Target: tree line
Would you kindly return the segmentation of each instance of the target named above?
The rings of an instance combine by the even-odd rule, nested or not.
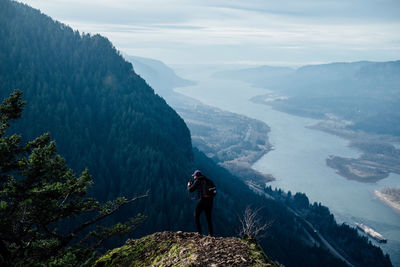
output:
[[[261,208],[260,215],[275,222],[271,227],[268,235],[261,243],[267,254],[272,258],[289,266],[317,266],[320,262],[337,266],[342,263],[322,248],[311,247],[304,241],[305,235],[295,217],[287,211],[284,204],[256,195],[238,178],[208,158],[200,151],[192,147],[190,133],[184,122],[170,106],[147,85],[106,38],[99,35],[82,34],[23,4],[6,0],[0,0],[0,97],[5,100],[15,88],[20,88],[27,103],[20,119],[12,123],[6,132],[7,136],[16,133],[21,135],[21,144],[25,144],[47,132],[57,143],[58,152],[74,172],[85,173],[86,167],[92,177],[93,187],[86,187],[88,198],[98,199],[98,208],[117,198],[131,198],[149,191],[148,196],[132,205],[125,205],[103,221],[105,225],[117,225],[140,213],[147,217],[128,237],[137,237],[157,231],[172,230],[194,231],[193,211],[195,203],[187,194],[186,185],[192,171],[199,168],[216,183],[218,190],[214,211],[215,233],[222,236],[236,235],[240,225],[238,217],[249,204]],[[98,252],[123,244],[127,237],[114,237],[97,247]],[[79,219],[57,223],[55,227],[67,232],[86,221]],[[62,202],[59,196],[66,196],[62,185],[58,196],[47,195],[47,201]],[[49,145],[51,141],[48,135],[43,142]],[[50,151],[55,149],[53,144]]]

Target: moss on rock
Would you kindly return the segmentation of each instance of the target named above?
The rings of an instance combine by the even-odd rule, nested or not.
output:
[[[94,266],[98,267],[103,266],[228,266],[277,266],[279,265],[270,260],[255,240],[249,239],[227,238],[203,236],[196,233],[170,232],[160,232],[139,239],[129,240],[121,247],[109,251],[95,262]]]

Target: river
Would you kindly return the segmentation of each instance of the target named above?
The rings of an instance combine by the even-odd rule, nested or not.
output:
[[[344,222],[353,226],[357,223],[361,222],[371,227],[388,239],[388,244],[378,244],[385,252],[389,254],[394,265],[398,266],[400,262],[400,215],[374,197],[373,191],[386,186],[400,186],[400,175],[394,174],[374,184],[368,184],[349,180],[335,173],[335,171],[327,166],[325,160],[331,155],[346,157],[358,157],[360,152],[348,146],[349,142],[342,138],[316,130],[305,128],[318,122],[318,120],[296,116],[277,111],[268,106],[254,103],[249,100],[253,96],[265,94],[267,90],[260,88],[256,88],[247,83],[238,81],[214,79],[210,77],[212,70],[206,72],[185,68],[177,68],[178,73],[186,78],[196,81],[197,85],[188,87],[176,88],[175,91],[191,97],[205,104],[260,120],[269,125],[271,129],[269,137],[274,149],[264,156],[253,165],[254,169],[274,176],[277,180],[269,184],[287,191],[306,193],[311,202],[319,202],[329,208],[339,223]]]

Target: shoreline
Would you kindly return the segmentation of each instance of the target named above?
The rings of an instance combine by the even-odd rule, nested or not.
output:
[[[369,169],[369,166],[366,164],[362,165],[362,160],[356,159],[352,159],[335,156],[331,156],[326,159],[326,165],[335,170],[337,174],[349,180],[352,180],[364,183],[376,183],[379,181],[388,177],[389,173],[379,170],[373,169]],[[363,170],[359,168],[365,168]],[[370,172],[375,172],[373,174]]]
[[[389,196],[388,198],[388,195],[379,191],[380,190],[374,190],[374,195],[382,202],[393,209],[396,213],[400,214],[400,203],[397,203],[391,200]]]
[[[317,123],[306,128],[324,132],[329,134],[334,135],[349,141],[349,146],[361,152],[359,158],[346,158],[332,155],[326,159],[326,165],[335,170],[337,174],[349,180],[365,183],[375,183],[388,177],[390,173],[400,174],[400,149],[396,148],[392,144],[400,141],[400,137],[376,134],[353,130],[346,128],[353,123],[349,121],[342,120],[332,114],[328,114],[323,118],[317,118],[308,114],[296,113],[285,110],[276,109],[272,102],[265,99],[270,93],[251,97],[250,101],[257,104],[268,105],[274,109],[291,115],[321,120]],[[375,149],[371,149],[370,144],[375,145]],[[373,151],[377,149],[383,152]],[[398,153],[392,153],[392,151],[398,151]]]
[[[209,106],[177,92],[175,92],[167,97],[169,103],[184,120],[191,132],[193,146],[196,147],[220,165],[245,181],[250,180],[262,184],[276,180],[271,174],[262,173],[253,169],[252,165],[273,149],[269,141],[269,135],[270,129],[268,125],[261,121],[239,114],[222,110],[218,108]]]
[[[338,213],[340,215],[339,218],[344,222],[346,222],[350,224],[352,223],[354,219],[350,217],[352,216],[351,215],[344,213],[340,213],[340,209]],[[370,195],[371,191],[370,192],[369,190],[368,195],[363,195],[361,196],[357,195],[357,199],[358,201],[360,197],[363,200],[372,201],[376,202],[376,200],[373,200],[373,198],[371,194]],[[385,209],[385,212],[390,212],[390,213],[394,212],[390,209],[387,209],[382,205],[378,202],[379,203],[375,206],[382,208],[380,209]],[[336,212],[335,207],[336,203],[332,203],[331,206],[327,205],[335,212]],[[343,178],[339,178],[336,174],[334,178],[340,181],[341,180],[343,180]],[[364,218],[357,213],[356,212],[357,219],[360,218]],[[360,153],[357,153],[353,154],[350,155],[354,155],[356,158]],[[307,193],[308,196],[309,194],[306,188],[305,190],[301,190],[306,193]],[[354,185],[355,189],[357,189],[355,185],[354,184],[356,183],[351,183],[352,188]],[[329,173],[334,173],[334,171],[332,172],[332,169],[328,168],[329,171],[329,169],[331,170]],[[347,145],[348,143],[349,142],[344,142],[343,145]],[[365,186],[361,185],[362,189],[363,191],[365,187]],[[392,249],[392,244],[389,244],[390,249]],[[385,250],[387,254],[387,252],[388,248],[385,247]],[[277,176],[279,183],[280,178]],[[237,112],[241,112],[240,111],[238,108],[237,111]],[[353,207],[349,207],[350,211]],[[300,117],[306,117],[304,116],[297,116]],[[326,165],[324,164],[326,163],[322,162],[323,165]],[[247,101],[250,98],[246,98]],[[271,125],[272,128],[275,125]],[[236,110],[236,109],[229,109],[232,110]],[[255,109],[256,111],[260,109]],[[318,132],[322,132],[320,131],[315,131]],[[327,158],[327,154],[325,158]],[[374,184],[373,187],[375,187],[376,188]],[[339,208],[342,206],[338,206]],[[344,138],[341,139],[345,140]],[[219,103],[217,102],[216,102],[217,104]],[[271,106],[269,105],[268,105],[269,107]],[[279,149],[279,148],[280,147],[276,148]],[[294,192],[293,189],[292,192]],[[352,196],[350,195],[349,195],[350,197]],[[349,206],[351,206],[350,203]],[[337,215],[334,216],[337,217]],[[373,215],[373,216],[377,217],[374,215]],[[315,186],[310,186],[313,187]],[[341,204],[343,203],[338,203]],[[346,207],[348,206],[343,206]],[[368,196],[368,200],[367,198]]]

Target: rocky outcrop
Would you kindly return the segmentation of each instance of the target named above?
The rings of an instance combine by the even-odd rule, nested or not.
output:
[[[129,240],[122,247],[109,251],[95,262],[94,266],[98,267],[101,266],[280,266],[268,258],[256,241],[250,239],[228,238],[204,236],[196,233],[176,232],[160,232],[139,239]]]

